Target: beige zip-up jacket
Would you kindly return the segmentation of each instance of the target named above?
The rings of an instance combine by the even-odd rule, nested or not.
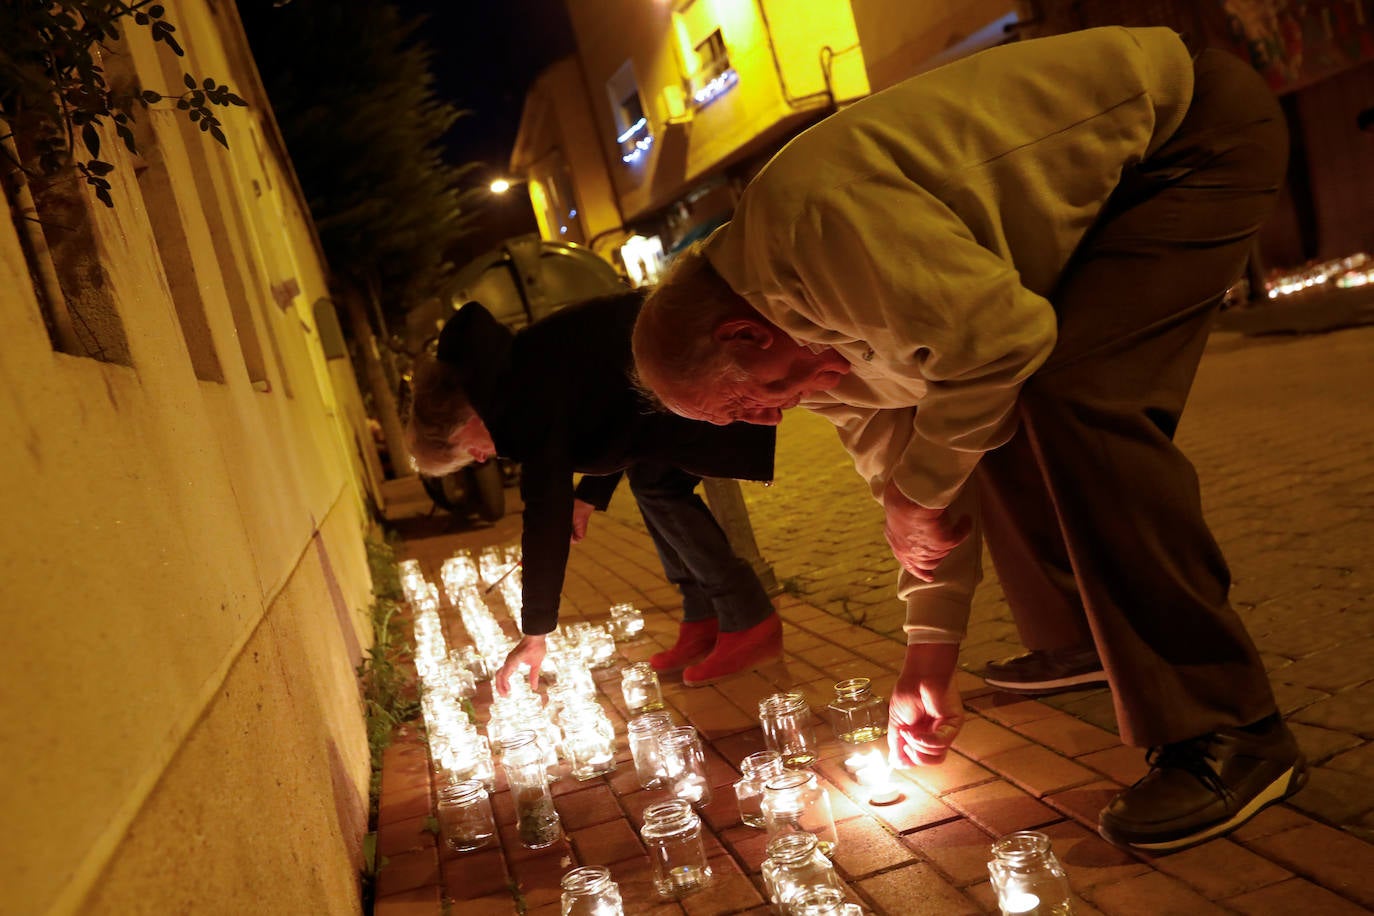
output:
[[[802,405],[830,418],[877,499],[890,478],[907,497],[926,507],[949,507],[955,516],[977,512],[967,481],[982,454],[1006,442],[1015,428],[1014,405],[1020,385],[1047,359],[1056,341],[1056,317],[1046,296],[1128,166],[1148,157],[1177,130],[1192,96],[1193,62],[1181,39],[1169,29],[1113,27],[1000,46],[911,79],[838,112],[796,137],[765,166],[744,192],[732,220],[707,239],[706,255],[725,280],[759,312],[801,344],[834,347],[854,368],[842,385]],[[906,601],[909,642],[957,642],[962,638],[979,569],[981,538],[976,534],[944,561],[933,584],[902,573],[898,594]]]

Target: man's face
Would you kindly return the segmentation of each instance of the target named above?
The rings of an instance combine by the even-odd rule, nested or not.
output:
[[[667,405],[680,415],[721,425],[739,421],[760,425],[776,425],[781,422],[783,412],[818,392],[833,389],[850,370],[849,364],[831,348],[816,354],[774,328],[770,334],[734,340],[730,345],[739,370],[738,376],[720,381],[709,390],[686,392]]]

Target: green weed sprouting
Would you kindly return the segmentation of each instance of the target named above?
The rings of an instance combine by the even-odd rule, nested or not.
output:
[[[402,664],[414,651],[398,620],[403,595],[392,543],[366,535],[365,544],[373,586],[373,601],[370,607],[373,643],[362,662],[356,669],[360,684],[371,763],[369,794],[369,832],[365,840],[365,862],[361,877],[364,912],[370,912],[377,873],[386,860],[375,855],[377,817],[381,786],[383,755],[396,727],[419,716],[420,703]]]

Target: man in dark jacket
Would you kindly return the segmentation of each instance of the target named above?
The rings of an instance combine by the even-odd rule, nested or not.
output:
[[[657,671],[681,671],[688,686],[708,684],[781,656],[781,623],[753,569],[734,553],[721,529],[694,490],[702,476],[771,480],[776,430],[743,424],[719,427],[656,411],[636,392],[629,378],[631,332],[643,298],[637,291],[575,304],[513,335],[476,302],[464,305],[442,330],[435,359],[416,372],[414,406],[407,434],[420,471],[436,476],[497,454],[521,462],[523,580],[522,637],[495,679],[501,693],[518,664],[528,664],[533,685],[545,655],[544,636],[555,628],[570,543],[582,539],[592,510],[605,509],[623,473],[627,476],[667,575],[683,594],[683,619],[675,647],[650,658]],[[585,475],[574,488],[574,473]]]

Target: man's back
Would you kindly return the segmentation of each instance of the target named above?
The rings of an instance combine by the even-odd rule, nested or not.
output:
[[[854,195],[859,186],[887,188],[900,200],[906,184],[924,192],[914,201],[902,201],[907,219],[920,219],[922,209],[951,211],[980,245],[1015,265],[1025,287],[1043,296],[1121,178],[1122,166],[1144,159],[1175,131],[1191,99],[1192,69],[1188,50],[1171,30],[1103,28],[999,47],[900,83],[826,119],[791,142],[753,179],[730,225],[712,242],[712,262],[738,292],[758,287],[744,258],[759,254],[754,238],[767,233],[814,232],[835,214],[860,222],[872,208]],[[750,244],[726,241],[736,233],[751,238]]]

